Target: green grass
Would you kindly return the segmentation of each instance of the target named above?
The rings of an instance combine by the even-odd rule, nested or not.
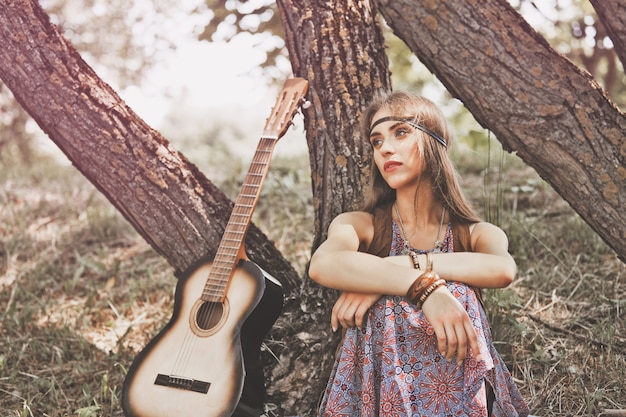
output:
[[[120,394],[125,372],[138,350],[159,330],[171,314],[174,278],[172,269],[137,234],[102,195],[73,168],[43,157],[30,167],[19,164],[4,150],[0,171],[0,405],[3,416],[121,416]],[[626,307],[626,287],[623,264],[575,213],[535,174],[512,156],[495,154],[490,166],[474,161],[462,174],[470,195],[485,216],[506,229],[519,269],[519,278],[507,289],[487,292],[486,300],[497,344],[535,415],[547,416],[594,416],[606,409],[626,408],[626,332],[624,314]],[[277,158],[272,164],[254,219],[298,270],[303,272],[309,256],[313,228],[308,161],[304,158]],[[226,178],[221,186],[237,193],[238,179]],[[274,340],[270,343],[288,346],[289,340]]]

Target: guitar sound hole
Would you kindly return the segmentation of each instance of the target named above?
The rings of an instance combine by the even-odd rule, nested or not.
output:
[[[211,329],[218,325],[223,315],[223,306],[221,303],[213,302],[203,302],[201,306],[198,308],[196,316],[196,323],[198,327],[202,330],[206,331]]]

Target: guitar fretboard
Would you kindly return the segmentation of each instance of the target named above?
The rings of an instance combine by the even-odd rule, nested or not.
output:
[[[262,185],[268,171],[271,158],[278,137],[272,136],[262,136],[237,198],[219,246],[207,281],[201,297],[204,301],[217,302],[223,301],[230,278],[238,261],[238,256],[242,247],[257,202],[259,198]]]

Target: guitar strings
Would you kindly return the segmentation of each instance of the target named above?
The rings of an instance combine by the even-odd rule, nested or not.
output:
[[[210,326],[219,325],[214,321],[220,319],[215,317],[218,313],[218,305],[222,302],[222,308],[225,309],[226,296],[225,292],[230,276],[230,272],[237,267],[236,263],[239,246],[235,247],[223,243],[237,241],[242,245],[245,231],[249,225],[256,200],[267,170],[272,151],[271,149],[262,149],[262,145],[275,144],[277,138],[262,137],[259,146],[251,164],[223,236],[222,241],[212,265],[211,272],[203,291],[203,298],[209,298],[211,303],[208,308],[198,307],[202,310],[198,314],[197,319],[201,327],[205,325]],[[171,372],[175,375],[183,375],[195,350],[197,339],[189,327],[173,365]],[[219,285],[212,287],[208,284],[214,281],[210,279],[213,274],[220,277],[217,281]],[[239,217],[243,217],[246,222],[233,220]],[[229,256],[222,253],[229,251],[234,255]],[[221,269],[230,271],[226,274],[219,272]],[[245,230],[231,230],[234,228],[242,228]],[[228,314],[223,310],[221,314]],[[232,234],[239,235],[238,238]]]

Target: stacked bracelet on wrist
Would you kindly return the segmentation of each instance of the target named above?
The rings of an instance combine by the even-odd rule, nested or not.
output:
[[[427,270],[416,279],[408,290],[406,296],[410,302],[418,306],[419,306],[438,288],[446,283],[446,281],[440,278],[432,269],[433,264],[428,252],[426,255]],[[417,259],[417,255],[411,252],[411,257],[415,269],[419,269],[419,262]]]
[[[415,252],[411,251],[409,251],[409,255],[411,259],[414,269],[421,269],[419,261],[418,256]]]
[[[434,291],[441,286],[445,285],[446,281],[442,279],[436,274],[435,275],[438,279],[427,288],[419,298],[419,302],[421,306],[428,297]]]

